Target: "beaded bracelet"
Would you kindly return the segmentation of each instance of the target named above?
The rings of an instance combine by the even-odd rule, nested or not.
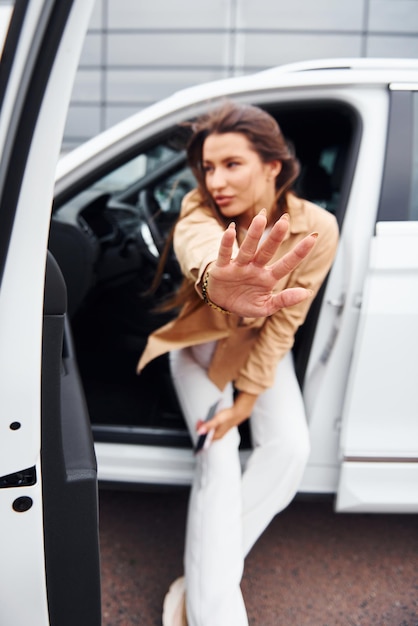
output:
[[[202,283],[202,287],[201,289],[204,302],[212,308],[224,314],[229,315],[231,314],[231,312],[217,305],[209,299],[207,291],[208,285],[209,275],[209,271],[207,271],[204,277],[204,279]]]

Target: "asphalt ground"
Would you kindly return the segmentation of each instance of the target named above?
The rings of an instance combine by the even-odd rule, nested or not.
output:
[[[251,626],[418,626],[418,528],[416,515],[335,514],[331,500],[314,501],[297,498],[287,509],[275,518],[247,558],[242,587]],[[100,490],[100,533],[101,549],[103,626],[161,626],[161,612],[164,595],[171,582],[182,573],[182,559],[188,491],[184,490],[165,493]]]

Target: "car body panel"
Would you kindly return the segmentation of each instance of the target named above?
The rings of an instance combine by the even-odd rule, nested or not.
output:
[[[362,300],[359,328],[356,336],[343,416],[340,450],[343,462],[337,502],[338,510],[369,510],[372,502],[374,510],[396,510],[401,504],[403,510],[418,511],[418,421],[418,397],[416,385],[418,342],[416,323],[418,312],[418,222],[384,222],[377,224],[376,235],[372,240],[369,263]]]
[[[363,132],[353,179],[336,257],[329,277],[307,369],[303,391],[311,437],[311,453],[301,486],[303,491],[335,491],[337,471],[321,472],[324,467],[337,468],[339,464],[338,452],[340,432],[340,424],[345,392],[347,375],[351,358],[351,348],[356,334],[359,317],[358,296],[362,292],[370,239],[374,231],[384,162],[385,132],[388,113],[388,98],[385,91],[365,92],[362,106],[359,100],[356,104],[363,117]],[[323,480],[329,477],[326,482],[317,483],[319,476]]]
[[[351,461],[342,463],[339,480],[339,487],[334,510],[338,512],[359,513],[417,513],[418,483],[418,464],[414,462],[388,462],[384,461],[374,462]]]

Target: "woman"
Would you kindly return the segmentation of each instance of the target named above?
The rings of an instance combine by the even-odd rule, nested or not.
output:
[[[186,624],[193,626],[245,626],[248,622],[240,587],[245,556],[275,515],[294,498],[309,455],[309,439],[302,398],[295,376],[291,353],[295,332],[305,318],[311,302],[331,266],[339,235],[334,217],[315,205],[299,198],[290,190],[300,168],[274,119],[260,108],[228,102],[196,121],[188,148],[189,162],[199,186],[185,197],[174,233],[174,249],[186,280],[177,300],[184,302],[179,317],[151,335],[137,371],[158,355],[169,352],[173,382],[194,443],[200,435],[207,435],[205,449],[196,456],[196,472],[189,503],[184,564],[186,575],[171,586],[164,603],[163,625]],[[250,418],[253,451],[243,473],[240,466],[238,425]],[[203,421],[212,407],[215,414],[207,421]]]

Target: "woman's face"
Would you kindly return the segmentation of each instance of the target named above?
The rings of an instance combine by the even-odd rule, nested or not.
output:
[[[211,134],[205,140],[203,146],[203,165],[206,187],[216,203],[222,215],[227,218],[234,219],[240,227],[247,228],[251,220],[262,208],[266,208],[269,214],[275,207],[275,179],[281,168],[280,160],[267,163],[263,163],[244,134],[231,132],[222,134]]]

